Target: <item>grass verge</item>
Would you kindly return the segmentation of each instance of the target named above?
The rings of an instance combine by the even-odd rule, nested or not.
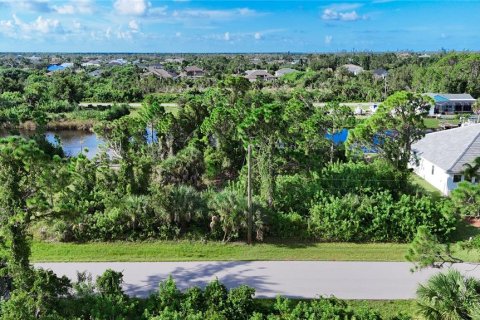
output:
[[[404,261],[404,256],[409,244],[385,244],[381,243],[371,244],[333,243],[265,243],[249,246],[243,243],[231,243],[225,244],[220,242],[170,241],[146,242],[116,242],[106,243],[102,242],[78,244],[70,243],[56,243],[35,241],[32,246],[32,262],[108,262],[117,261],[122,262],[163,261],[232,261],[236,260],[249,261],[261,260],[272,261],[304,260],[346,261]]]
[[[382,319],[391,319],[401,314],[410,316],[416,319],[415,315],[417,310],[415,300],[343,300],[354,309],[366,308],[375,310],[381,315]],[[258,307],[266,312],[272,312],[275,303],[275,299],[256,299],[255,301]],[[309,300],[297,299],[290,299],[290,304],[295,305],[302,301],[307,301]]]

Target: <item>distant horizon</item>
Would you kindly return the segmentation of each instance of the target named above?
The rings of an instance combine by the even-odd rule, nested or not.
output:
[[[283,55],[322,54],[378,54],[397,53],[429,54],[452,53],[480,53],[480,50],[453,50],[401,50],[379,51],[363,51],[355,50],[349,51],[345,50],[332,52],[334,51],[320,52],[321,51],[300,52],[284,52],[280,51],[274,52],[240,52],[242,51],[234,52],[119,52],[95,51],[73,52],[63,51],[65,52],[57,51],[0,51],[0,54],[100,54],[104,55],[111,54],[119,54],[132,55],[139,54],[156,55],[154,54],[163,55],[237,55],[242,54],[249,55],[262,54]]]
[[[480,26],[477,15],[480,10],[480,1],[407,1],[393,0],[293,1],[267,0],[253,1],[142,0],[0,0],[0,52],[46,52],[57,53],[114,52],[156,53],[160,52],[215,53],[248,53],[297,52],[304,53],[371,52],[397,52],[402,51],[429,52],[441,50],[480,51]]]

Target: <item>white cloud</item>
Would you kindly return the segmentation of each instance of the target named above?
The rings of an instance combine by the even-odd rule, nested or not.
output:
[[[355,10],[350,12],[340,12],[334,9],[328,8],[323,11],[321,18],[324,20],[330,20],[351,21],[356,21],[362,19],[366,19],[366,16],[360,16]]]
[[[108,27],[106,31],[105,32],[105,36],[107,39],[111,38],[111,34],[112,30],[111,27]]]
[[[247,16],[253,16],[258,15],[257,11],[247,8],[236,8],[238,9],[222,10],[196,9],[177,10],[173,12],[173,17],[179,19],[187,19],[191,18],[200,19],[221,20],[230,19],[240,16],[244,17]]]
[[[137,21],[135,20],[131,20],[129,23],[129,28],[134,31],[138,31],[139,29],[139,25]]]
[[[116,0],[114,4],[114,7],[117,12],[124,15],[134,15],[138,16],[143,15],[147,12],[148,9],[151,4],[146,2],[145,0]]]
[[[71,1],[68,3],[61,6],[53,6],[53,8],[57,13],[62,14],[90,14],[94,11],[93,9],[94,5],[92,1],[93,0],[78,0],[74,1]]]
[[[330,45],[333,39],[333,37],[331,35],[326,35],[324,39],[325,44]]]
[[[182,35],[182,33],[180,32],[176,32],[175,35],[177,37],[181,37]]]
[[[254,37],[257,41],[258,40],[262,39],[262,34],[260,32],[256,32],[254,35]]]
[[[59,29],[60,28],[60,24],[59,20],[55,19],[45,19],[41,17],[43,16],[39,16],[34,22],[30,24],[26,24],[25,26],[27,29],[29,28],[34,31],[37,31],[43,33],[48,33],[53,32]]]
[[[229,32],[225,32],[224,36],[224,40],[226,41],[230,41],[230,33]]]
[[[43,0],[17,0],[15,1],[6,1],[14,8],[15,8],[19,9],[23,11],[27,11],[36,12],[47,13],[53,11],[50,7],[48,2]]]
[[[74,29],[78,30],[82,29],[82,25],[79,21],[75,20],[74,19],[73,24]]]
[[[356,11],[352,11],[352,12],[339,13],[340,17],[340,20],[347,21],[355,21],[361,19],[361,18],[357,13]]]
[[[68,5],[60,6],[55,6],[54,9],[55,9],[57,13],[62,14],[73,14],[75,13],[75,9],[73,5],[72,5],[66,4]]]
[[[345,11],[354,10],[359,8],[363,6],[363,4],[359,3],[335,3],[337,4],[332,4],[327,7],[329,9],[336,11]]]
[[[64,31],[59,20],[55,19],[44,18],[41,16],[29,23],[23,21],[14,14],[13,13],[12,20],[0,20],[0,32],[10,37],[26,39],[30,39],[37,35],[56,34],[63,34]]]
[[[151,17],[163,17],[167,16],[167,6],[165,6],[161,7],[149,8],[148,12],[148,16]]]

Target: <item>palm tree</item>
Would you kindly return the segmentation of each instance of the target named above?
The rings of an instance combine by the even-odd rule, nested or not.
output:
[[[238,236],[241,229],[246,227],[246,218],[248,209],[246,197],[239,190],[230,187],[225,189],[221,192],[217,193],[210,202],[210,206],[215,213],[217,218],[220,222],[221,227],[224,233],[222,241],[227,242]]]
[[[475,158],[472,164],[468,163],[464,164],[463,167],[465,168],[462,173],[467,181],[471,181],[474,177],[477,182],[480,180],[480,157],[476,157],[478,158]]]
[[[420,285],[417,291],[417,302],[420,314],[427,320],[463,320],[474,319],[480,308],[480,281],[472,277],[465,277],[458,271],[450,268],[447,272],[434,275],[424,285]]]

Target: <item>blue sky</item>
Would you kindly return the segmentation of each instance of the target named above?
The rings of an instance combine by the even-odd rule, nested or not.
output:
[[[383,0],[361,1],[226,1],[212,0],[208,1],[182,0],[170,1],[132,0],[0,0],[0,51],[97,52],[306,52],[366,51],[390,51],[405,50],[428,51],[444,49],[467,50],[480,50],[480,1],[395,1]]]

